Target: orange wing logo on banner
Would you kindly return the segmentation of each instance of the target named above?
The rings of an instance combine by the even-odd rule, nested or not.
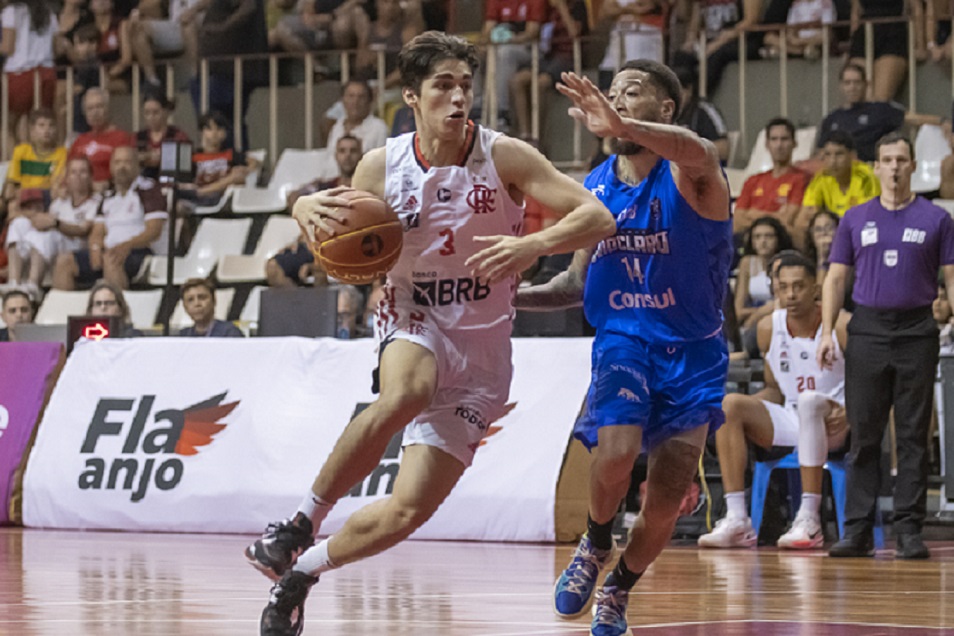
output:
[[[198,454],[198,447],[205,446],[213,442],[213,436],[222,431],[228,425],[218,421],[228,416],[238,405],[239,401],[222,404],[227,393],[222,393],[205,401],[189,407],[183,410],[184,422],[181,434],[175,446],[175,454],[189,456]]]

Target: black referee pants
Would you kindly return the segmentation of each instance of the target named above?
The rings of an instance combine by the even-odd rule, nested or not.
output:
[[[892,404],[895,409],[897,456],[897,474],[894,493],[894,533],[920,533],[926,513],[927,463],[927,437],[931,418],[934,384],[939,352],[938,332],[930,306],[906,311],[884,311],[858,305],[849,324],[846,357],[846,408],[851,430],[847,492],[845,534],[850,537],[869,533],[873,527],[876,502],[881,484],[881,445]]]

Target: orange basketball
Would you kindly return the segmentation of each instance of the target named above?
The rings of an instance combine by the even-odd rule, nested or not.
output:
[[[330,238],[322,232],[318,232],[311,246],[319,263],[329,276],[350,284],[367,284],[387,273],[399,258],[403,243],[403,227],[396,213],[381,199],[366,191],[355,190],[342,193],[339,197],[349,200],[352,204],[344,224],[328,221],[336,227],[337,233]]]

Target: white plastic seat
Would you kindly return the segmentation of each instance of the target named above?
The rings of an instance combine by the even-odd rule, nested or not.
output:
[[[219,320],[226,320],[235,295],[235,288],[224,288],[215,290],[216,307],[215,308],[215,318]],[[193,322],[185,311],[181,298],[177,303],[170,319],[170,332],[174,334],[183,328],[190,326]]]
[[[251,290],[245,304],[240,313],[239,319],[241,323],[248,326],[251,331],[257,331],[260,311],[260,302],[262,290],[267,289],[267,286],[254,286]]]
[[[811,126],[812,127],[801,128],[796,131],[796,146],[793,152],[792,161],[793,163],[807,160],[811,158],[814,152],[814,148],[817,135],[817,127]]]
[[[68,316],[85,316],[89,291],[65,291],[51,288],[46,294],[35,318],[35,323],[43,325],[55,325],[66,324]]]
[[[249,214],[272,213],[285,210],[287,194],[315,179],[330,179],[337,176],[337,169],[332,156],[327,149],[308,150],[286,149],[281,154],[266,188],[242,187],[234,189],[232,200],[232,211],[237,214]]]
[[[747,165],[744,172],[745,178],[769,170],[773,167],[772,159],[766,147],[766,134],[763,127],[759,132],[751,151]]]
[[[932,203],[946,210],[950,214],[954,217],[954,199],[933,199]]]
[[[911,187],[912,191],[916,193],[930,192],[939,189],[941,180],[941,161],[952,152],[946,136],[940,126],[930,125],[922,125],[918,131],[915,141],[915,158],[917,163],[916,170],[912,176]]]
[[[148,329],[156,325],[156,319],[162,300],[162,290],[157,289],[155,290],[131,291],[125,291],[124,296],[129,307],[131,319],[133,326],[139,329]]]
[[[255,251],[253,255],[225,255],[220,258],[216,272],[216,278],[223,283],[228,283],[258,281],[265,279],[265,266],[268,260],[300,236],[301,230],[297,222],[289,216],[280,215],[269,217]]]
[[[187,254],[183,257],[175,257],[173,282],[178,285],[190,278],[208,278],[220,257],[226,254],[242,254],[252,222],[250,218],[240,219],[222,219],[208,218],[202,220]],[[165,256],[154,256],[150,262],[148,280],[150,285],[165,285],[167,261]]]

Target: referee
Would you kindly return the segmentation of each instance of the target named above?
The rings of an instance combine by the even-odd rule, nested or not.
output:
[[[882,195],[848,210],[837,230],[830,254],[830,269],[822,289],[823,330],[817,353],[820,366],[830,365],[834,355],[832,331],[843,302],[846,282],[854,268],[855,280],[852,297],[857,307],[849,324],[846,357],[846,407],[851,433],[844,537],[828,552],[833,558],[874,556],[872,532],[877,499],[881,483],[881,445],[891,406],[895,406],[897,469],[894,497],[894,529],[897,543],[896,558],[921,560],[930,556],[920,534],[926,513],[927,462],[927,440],[939,346],[938,331],[932,315],[932,303],[937,294],[938,272],[941,267],[948,290],[954,287],[954,222],[947,212],[911,192],[910,181],[916,166],[912,142],[895,132],[881,138],[875,147],[874,171],[881,183]]]

